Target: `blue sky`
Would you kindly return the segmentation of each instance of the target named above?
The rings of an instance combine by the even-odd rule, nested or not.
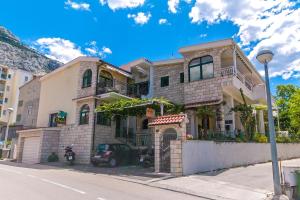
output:
[[[181,56],[177,52],[180,47],[210,41],[227,38],[234,38],[257,67],[261,73],[263,68],[253,59],[260,48],[269,48],[275,52],[274,61],[270,64],[273,88],[278,84],[294,83],[300,86],[300,2],[284,0],[233,0],[229,1],[219,0],[214,0],[212,5],[211,0],[50,0],[33,0],[21,1],[12,0],[0,2],[0,25],[4,26],[10,30],[25,43],[41,51],[50,57],[66,62],[80,55],[87,55],[98,56],[116,65],[120,65],[142,57],[152,60],[158,60]]]

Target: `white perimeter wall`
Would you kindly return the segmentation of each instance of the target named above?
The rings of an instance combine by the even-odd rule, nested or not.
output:
[[[270,147],[269,143],[264,144],[260,143],[238,143],[230,142],[216,143],[212,141],[187,141],[182,143],[182,159],[183,175],[187,175],[199,172],[205,172],[214,170],[247,165],[259,163],[266,162],[271,160]],[[279,158],[284,159],[288,159],[293,158],[300,157],[300,144],[292,143],[287,144],[277,144],[278,154]]]

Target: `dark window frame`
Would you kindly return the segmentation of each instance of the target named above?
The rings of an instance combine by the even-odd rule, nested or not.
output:
[[[85,125],[89,124],[89,118],[90,108],[88,104],[84,104],[81,108],[80,110],[79,117],[79,125]]]
[[[160,78],[160,86],[163,87],[168,87],[170,83],[170,82],[169,78],[170,80],[169,76],[164,76]],[[164,80],[165,79],[167,80]]]
[[[214,78],[214,64],[213,57],[210,55],[205,55],[207,56],[198,57],[193,59],[189,62],[188,69],[188,74],[189,82],[204,80]],[[203,66],[207,64],[212,64],[213,72],[213,73],[212,77],[204,78],[203,77]],[[191,68],[195,68],[193,67],[199,67],[200,69],[200,79],[196,80],[191,80]],[[197,60],[200,59],[200,63],[198,64],[191,65],[192,62],[196,60]],[[206,62],[202,61],[205,57],[206,58],[209,57],[211,58],[211,61]]]
[[[180,75],[180,83],[184,83],[184,72],[181,72]]]
[[[85,70],[85,71],[82,78],[82,88],[86,88],[91,87],[92,81],[92,70],[90,69],[89,69]]]
[[[105,116],[104,113],[97,113],[97,123],[98,125],[107,126],[111,126],[111,119]]]

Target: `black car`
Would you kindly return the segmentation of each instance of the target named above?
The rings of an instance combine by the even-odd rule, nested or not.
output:
[[[111,167],[115,167],[118,165],[136,164],[138,162],[139,156],[138,151],[133,149],[128,145],[124,144],[99,144],[96,150],[96,154],[91,158],[91,162],[94,166],[98,166],[100,163],[104,163],[109,165]]]

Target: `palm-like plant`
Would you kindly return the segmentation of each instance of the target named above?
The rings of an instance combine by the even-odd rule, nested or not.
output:
[[[202,106],[197,109],[196,114],[197,117],[202,119],[203,121],[204,137],[207,137],[208,129],[209,116],[210,117],[214,117],[216,114],[216,112],[212,107],[208,106]]]

